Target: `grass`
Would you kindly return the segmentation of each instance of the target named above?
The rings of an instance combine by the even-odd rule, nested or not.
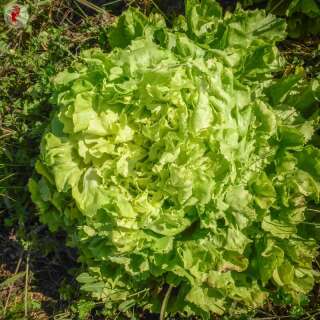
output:
[[[50,315],[65,313],[65,305],[71,305],[72,286],[77,289],[69,274],[75,265],[75,254],[65,247],[63,235],[52,235],[39,223],[26,186],[39,150],[40,137],[48,122],[51,108],[49,100],[50,94],[50,77],[67,66],[81,48],[96,46],[106,47],[105,27],[112,22],[113,17],[108,12],[102,12],[98,15],[89,16],[85,8],[74,6],[71,1],[61,1],[43,2],[29,1],[30,11],[30,23],[26,29],[20,30],[10,29],[0,20],[0,54],[1,58],[0,77],[1,88],[0,113],[0,232],[1,239],[0,260],[0,301],[4,301],[0,306],[0,318],[11,319],[29,318],[40,319],[48,319]],[[62,281],[67,284],[59,291]],[[68,299],[67,303],[61,302]]]
[[[51,234],[39,221],[27,189],[27,182],[33,171],[33,166],[39,152],[39,142],[49,120],[51,108],[50,99],[51,77],[69,65],[80,50],[95,46],[108,49],[106,30],[114,20],[114,16],[118,14],[129,4],[139,6],[146,14],[152,10],[163,12],[170,18],[183,10],[183,1],[158,1],[152,0],[130,1],[98,1],[96,5],[86,0],[64,0],[42,1],[28,0],[24,2],[29,6],[30,21],[26,29],[17,30],[8,28],[0,16],[0,216],[0,319],[12,320],[27,319],[104,319],[102,305],[87,300],[79,294],[78,286],[74,278],[74,272],[79,266],[76,260],[77,253],[64,245],[65,235],[60,233]],[[308,77],[316,77],[320,72],[320,39],[316,37],[300,40],[287,40],[280,46],[289,63],[286,72],[291,73],[298,66],[303,67]],[[290,309],[280,306],[287,297],[283,296],[279,297],[279,304],[267,305],[265,309],[247,316],[253,319],[316,319],[320,313],[319,299],[320,289],[317,285],[305,305]],[[152,315],[136,315],[140,318],[153,319]]]

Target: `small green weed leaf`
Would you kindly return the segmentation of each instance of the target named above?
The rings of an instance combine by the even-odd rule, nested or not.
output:
[[[16,283],[17,281],[21,279],[25,276],[25,272],[20,272],[10,277],[1,283],[0,284],[0,290],[5,289]]]

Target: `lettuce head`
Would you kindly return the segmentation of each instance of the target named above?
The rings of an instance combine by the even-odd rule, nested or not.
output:
[[[96,48],[84,51],[69,69],[57,75],[54,81],[53,99],[55,106],[51,122],[42,139],[40,156],[36,166],[39,177],[30,180],[29,187],[39,211],[41,221],[53,231],[64,230],[68,236],[68,244],[78,248],[79,258],[85,271],[78,278],[83,290],[90,292],[94,298],[102,299],[110,313],[139,306],[152,312],[159,312],[165,296],[167,312],[199,316],[206,319],[213,315],[262,306],[270,295],[281,290],[297,301],[311,290],[318,273],[311,266],[317,252],[317,228],[309,211],[319,200],[320,180],[320,150],[309,143],[318,124],[314,106],[320,95],[318,79],[307,83],[300,72],[281,78],[285,63],[275,44],[285,38],[285,22],[261,11],[244,11],[239,8],[233,13],[224,14],[215,0],[187,0],[185,15],[177,18],[170,28],[161,15],[153,14],[147,17],[132,7],[123,13],[109,31],[110,51],[106,52]]]

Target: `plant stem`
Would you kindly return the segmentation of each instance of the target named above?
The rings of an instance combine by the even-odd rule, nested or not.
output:
[[[166,293],[162,303],[160,314],[160,320],[164,320],[165,318],[165,314],[167,305],[171,292],[173,288],[173,287],[174,286],[170,285]]]
[[[6,300],[3,313],[3,314],[5,318],[7,308],[9,304],[9,302],[11,295],[14,283],[12,283],[9,289],[8,295]],[[14,275],[16,275],[18,272],[19,271],[22,260],[23,255],[23,251],[21,251],[19,259],[17,264],[16,267]]]
[[[28,292],[29,274],[29,264],[30,254],[28,251],[26,261],[26,266],[25,283],[25,288],[24,301],[24,305],[25,311],[24,309],[25,317],[26,319],[28,315]]]

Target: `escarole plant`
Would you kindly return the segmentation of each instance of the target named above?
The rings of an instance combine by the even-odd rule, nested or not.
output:
[[[66,230],[68,243],[77,248],[84,271],[78,278],[83,290],[92,292],[93,297],[104,301],[111,314],[118,309],[130,311],[137,306],[158,313],[166,295],[166,312],[210,318],[212,314],[232,313],[262,306],[268,297],[281,290],[297,302],[312,289],[317,273],[311,265],[317,254],[317,230],[315,206],[319,199],[320,177],[320,150],[309,143],[318,124],[315,105],[320,96],[319,80],[305,81],[301,70],[286,77],[280,77],[285,62],[274,45],[285,37],[285,22],[261,11],[244,11],[239,8],[233,13],[224,13],[214,0],[187,0],[185,16],[179,16],[170,29],[161,15],[153,14],[147,17],[133,8],[123,13],[109,31],[109,40],[112,50],[107,53],[97,48],[82,53],[78,61],[55,78],[53,100],[56,106],[51,123],[42,139],[41,154],[35,168],[41,177],[30,180],[29,187],[40,214],[41,221],[53,231]]]

